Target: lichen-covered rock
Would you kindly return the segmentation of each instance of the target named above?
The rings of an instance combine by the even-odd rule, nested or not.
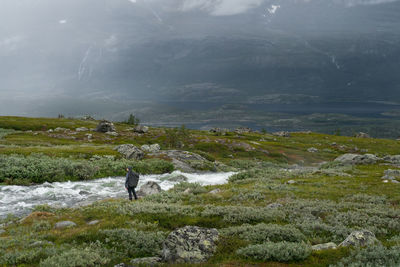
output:
[[[219,232],[215,229],[210,229],[193,226],[187,226],[176,230],[169,234],[163,245],[162,257],[164,262],[173,263],[201,263],[207,261],[211,257],[212,257],[216,250],[216,243],[219,237]]]
[[[78,127],[80,128],[76,128],[75,131],[78,132],[84,132],[89,131],[89,129],[85,127]]]
[[[355,165],[364,164],[373,164],[382,159],[372,154],[363,154],[365,155],[353,154],[349,153],[347,154],[342,155],[335,159],[336,162],[340,162],[346,164],[351,164]]]
[[[400,170],[395,170],[389,169],[384,171],[384,177],[383,175],[382,179],[391,180],[396,180],[400,178]]]
[[[176,150],[164,150],[154,153],[152,153],[149,155],[166,157],[172,160],[172,163],[176,169],[186,173],[192,173],[197,172],[197,168],[207,166],[208,164],[212,164],[212,163],[203,157],[198,154],[186,151]]]
[[[187,182],[188,180],[189,179],[185,176],[181,174],[177,173],[173,173],[165,176],[163,176],[159,179],[162,181],[178,182]]]
[[[57,222],[55,225],[55,229],[60,229],[71,228],[77,226],[76,223],[75,223],[71,221],[60,221],[62,222]]]
[[[235,131],[235,133],[240,134],[249,133],[253,131],[249,128],[247,127],[238,127],[240,128],[235,129],[234,133]]]
[[[272,209],[276,209],[282,207],[283,207],[283,205],[279,203],[271,203],[269,204],[265,207]]]
[[[98,125],[96,129],[97,132],[105,133],[110,132],[114,132],[116,131],[115,127],[113,123],[108,121],[101,121]]]
[[[141,150],[148,153],[158,153],[156,152],[160,151],[160,145],[158,144],[154,144],[150,145],[145,145],[141,146]]]
[[[125,144],[121,145],[114,148],[127,159],[131,159],[140,160],[144,158],[144,152],[135,146],[131,144]]]
[[[355,137],[358,138],[371,138],[369,134],[362,132],[360,132],[356,134]]]
[[[306,150],[310,153],[316,153],[320,151],[316,148],[312,147]]]
[[[332,249],[336,249],[337,247],[338,246],[334,243],[330,242],[328,243],[320,244],[312,246],[312,250],[314,251],[318,251]]]
[[[271,133],[275,136],[282,137],[289,137],[291,136],[289,132],[285,131],[280,131],[278,132]]]
[[[160,185],[155,182],[151,181],[148,181],[148,182],[141,186],[140,190],[137,193],[138,196],[143,197],[150,195],[157,194],[161,192],[162,190],[160,186]]]
[[[383,158],[384,161],[394,164],[400,164],[400,155],[389,155],[391,156],[387,156]]]
[[[134,132],[142,134],[147,133],[149,130],[150,129],[146,126],[139,125],[133,128],[133,130]]]
[[[358,246],[365,246],[372,245],[380,241],[378,241],[373,233],[367,230],[362,230],[358,231],[355,231],[350,234],[339,246],[339,247]]]
[[[221,189],[217,188],[218,189],[215,189],[209,192],[209,194],[217,194],[222,192]]]

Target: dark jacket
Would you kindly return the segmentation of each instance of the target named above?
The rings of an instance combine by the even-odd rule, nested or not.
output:
[[[125,187],[127,188],[132,187],[136,187],[138,184],[139,178],[139,174],[133,171],[131,167],[128,167],[129,170],[126,176]]]

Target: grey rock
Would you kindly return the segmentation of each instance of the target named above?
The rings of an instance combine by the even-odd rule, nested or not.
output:
[[[148,132],[149,131],[149,127],[145,126],[137,125],[139,126],[134,127],[133,130],[134,132],[143,134]]]
[[[380,241],[378,241],[373,233],[367,230],[362,230],[358,231],[355,231],[350,234],[339,246],[339,247],[358,246],[367,246],[372,245]]]
[[[115,127],[113,123],[108,121],[101,121],[98,125],[96,129],[97,132],[105,133],[110,132],[114,132],[116,131]]]
[[[170,174],[166,176],[161,177],[160,180],[162,181],[179,182],[177,183],[182,182],[187,182],[188,180],[189,179],[185,176],[181,174],[179,174],[173,173],[175,174]]]
[[[320,244],[312,246],[312,250],[314,251],[318,251],[332,249],[336,249],[337,247],[338,246],[334,243],[330,242],[328,243]]]
[[[396,184],[400,183],[399,181],[395,180],[391,180],[392,183],[396,183]]]
[[[306,150],[311,153],[316,153],[320,151],[316,148],[312,147]]]
[[[278,131],[280,132],[276,132],[272,133],[272,135],[280,137],[289,137],[291,136],[289,132],[285,131]]]
[[[91,226],[94,225],[95,225],[101,222],[99,221],[101,220],[94,220],[89,222],[86,224]]]
[[[77,224],[71,221],[60,221],[62,222],[57,222],[55,225],[55,229],[60,229],[71,228],[77,226]]]
[[[218,128],[212,128],[211,130],[210,128],[210,133],[213,133],[217,135],[226,135],[229,131],[228,129]]]
[[[160,145],[158,144],[153,144],[151,145],[145,145],[141,146],[141,150],[148,153],[156,153],[160,151]]]
[[[188,188],[182,192],[185,194],[191,194],[192,193],[192,189]]]
[[[400,155],[388,155],[390,156],[386,156],[382,159],[385,161],[393,164],[400,164]]]
[[[215,229],[210,229],[193,226],[187,226],[182,228],[181,228],[174,231],[169,234],[163,245],[162,257],[163,261],[170,263],[201,263],[207,261],[211,257],[212,257],[216,250],[216,243],[219,238],[219,232]]]
[[[250,128],[246,127],[240,127],[236,129],[235,130],[234,132],[238,134],[251,133],[252,131]]]
[[[68,129],[60,127],[58,127],[54,129],[54,132],[63,132],[68,131]]]
[[[269,204],[265,207],[272,209],[276,209],[282,207],[283,207],[283,205],[279,203],[271,203]]]
[[[363,154],[365,155],[353,154],[349,153],[347,154],[342,155],[335,159],[336,162],[340,162],[346,164],[351,164],[355,165],[364,164],[373,164],[382,159],[372,154]]]
[[[4,229],[0,229],[0,235],[6,232]]]
[[[399,178],[400,178],[400,170],[395,170],[389,169],[384,171],[384,177],[383,175],[382,179],[389,180],[395,180]]]
[[[166,157],[172,160],[172,164],[174,165],[175,169],[180,170],[187,173],[192,173],[197,172],[195,168],[193,167],[193,163],[196,162],[202,164],[210,163],[209,162],[209,161],[203,157],[195,153],[179,150],[163,150],[156,153],[150,153],[149,155]]]
[[[356,134],[355,137],[358,138],[371,138],[369,134],[362,132],[360,132]]]
[[[297,182],[293,180],[289,180],[288,182],[287,180],[287,184],[295,184]]]
[[[35,241],[34,243],[30,244],[30,247],[39,247],[47,245],[54,245],[54,243],[49,241]]]
[[[135,146],[131,144],[125,144],[113,148],[125,157],[123,158],[130,159],[140,160],[144,158],[144,152]]]
[[[138,196],[143,197],[150,195],[157,194],[161,192],[162,190],[160,186],[160,185],[155,182],[151,181],[148,181],[148,182],[141,186],[140,190],[137,193]]]
[[[218,189],[215,189],[209,192],[209,194],[217,194],[222,192],[221,189],[217,188]]]
[[[81,128],[76,128],[75,131],[78,132],[84,132],[89,131],[89,129],[85,127],[79,127]]]
[[[162,258],[158,257],[146,257],[144,258],[137,258],[130,261],[130,263],[132,267],[143,266],[155,266],[159,264],[162,260]]]
[[[106,132],[105,134],[116,137],[119,135],[117,132],[113,131],[108,131],[110,132]]]

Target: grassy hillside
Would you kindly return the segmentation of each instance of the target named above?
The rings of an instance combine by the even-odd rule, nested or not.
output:
[[[188,225],[217,228],[221,232],[217,251],[205,266],[238,266],[249,264],[268,266],[348,266],[350,262],[358,266],[396,266],[400,261],[400,189],[397,183],[384,183],[381,178],[387,169],[399,169],[392,164],[380,161],[374,164],[348,165],[332,162],[337,156],[347,153],[374,154],[380,157],[399,154],[400,143],[394,140],[354,138],[313,133],[292,133],[290,137],[277,137],[270,134],[253,133],[239,134],[230,132],[223,136],[201,131],[152,128],[145,134],[135,134],[129,125],[117,124],[118,137],[92,132],[52,132],[47,130],[62,127],[73,129],[79,127],[95,128],[96,122],[61,119],[36,119],[0,117],[0,126],[9,130],[0,130],[0,161],[3,165],[0,174],[3,183],[14,184],[69,179],[90,179],[119,172],[125,165],[132,164],[144,172],[159,173],[172,171],[170,162],[166,159],[148,156],[141,162],[123,160],[114,149],[115,145],[127,143],[138,145],[159,143],[163,149],[182,149],[198,153],[223,169],[235,170],[239,173],[231,177],[228,184],[204,187],[197,184],[182,183],[163,193],[146,197],[132,203],[125,200],[104,200],[85,207],[70,209],[58,209],[46,206],[37,207],[36,211],[23,220],[11,216],[3,221],[8,223],[0,237],[0,265],[43,266],[91,266],[100,265],[111,266],[123,262],[128,263],[133,258],[158,255],[162,242],[168,233],[177,228]],[[372,231],[381,243],[360,249],[348,247],[315,252],[310,251],[311,245],[329,242],[341,243],[351,232],[358,229],[366,229]],[[50,172],[43,171],[47,176],[38,180],[28,172],[17,172],[10,176],[9,167],[23,165],[30,161],[32,166],[56,166],[60,169],[70,165],[96,169],[96,174],[76,172],[67,177],[62,175],[56,177]],[[71,220],[78,226],[62,230],[54,228],[55,222]],[[258,257],[260,248],[268,248],[272,254],[267,258]],[[67,258],[82,259],[81,263],[73,265]],[[102,163],[93,163],[93,158],[101,155]],[[210,194],[213,189],[220,189],[220,193]],[[95,225],[87,225],[94,220],[100,221]],[[52,125],[43,131],[42,125]],[[86,134],[93,134],[89,140]]]

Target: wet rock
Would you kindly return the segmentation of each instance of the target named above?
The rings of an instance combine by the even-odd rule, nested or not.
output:
[[[162,181],[179,182],[177,183],[182,182],[187,182],[188,180],[189,179],[185,176],[181,174],[178,174],[174,173],[169,175],[168,175],[164,177],[161,177],[160,180]]]
[[[136,134],[137,133],[143,134],[148,132],[149,131],[149,127],[140,125],[139,125],[135,127],[134,126],[133,130]]]
[[[373,233],[367,230],[362,230],[358,231],[355,231],[350,234],[339,246],[339,247],[358,246],[367,246],[372,245],[380,241],[378,241]]]
[[[130,261],[131,267],[136,267],[143,266],[150,267],[158,265],[162,260],[162,258],[158,257],[146,257],[144,258],[137,258]]]
[[[84,132],[89,131],[89,129],[85,127],[79,127],[81,128],[76,128],[75,131],[78,132]]]
[[[99,221],[101,220],[94,220],[89,222],[86,224],[91,226],[94,225],[95,225],[101,222]]]
[[[215,229],[210,229],[193,226],[187,226],[176,230],[169,234],[163,245],[162,257],[163,261],[170,263],[201,263],[207,261],[211,257],[212,257],[216,250],[216,243],[219,237],[219,232]]]
[[[271,203],[269,204],[265,207],[272,209],[276,209],[282,207],[283,207],[283,205],[279,203]]]
[[[106,121],[104,120],[99,123],[96,129],[97,132],[105,133],[110,132],[115,132],[116,130],[114,124],[112,122]]]
[[[151,145],[145,145],[141,146],[141,150],[148,153],[156,153],[160,151],[160,145],[158,144],[153,144]]]
[[[151,181],[148,182],[141,186],[140,190],[137,193],[138,196],[143,197],[150,195],[157,194],[161,192],[162,190],[160,186],[160,185],[155,182]]]
[[[280,132],[276,132],[272,133],[272,135],[280,137],[289,137],[291,136],[289,132],[285,131],[278,131]]]
[[[330,243],[320,244],[312,246],[312,250],[314,251],[318,251],[332,249],[336,249],[337,247],[337,245],[335,243],[329,242]]]
[[[355,137],[358,138],[371,138],[369,134],[362,132],[360,132],[356,134]]]
[[[320,151],[316,148],[312,147],[310,148],[308,148],[307,151],[311,153],[316,153]]]
[[[373,164],[382,159],[372,154],[366,154],[362,155],[356,154],[351,154],[350,153],[342,155],[335,159],[336,162],[340,162],[346,164],[351,164],[355,165],[364,164]]]
[[[55,229],[60,229],[71,228],[77,226],[77,224],[71,221],[60,221],[62,222],[57,222],[55,225]]]
[[[125,157],[123,158],[130,159],[140,160],[144,158],[144,154],[142,150],[131,144],[125,144],[113,148]]]

